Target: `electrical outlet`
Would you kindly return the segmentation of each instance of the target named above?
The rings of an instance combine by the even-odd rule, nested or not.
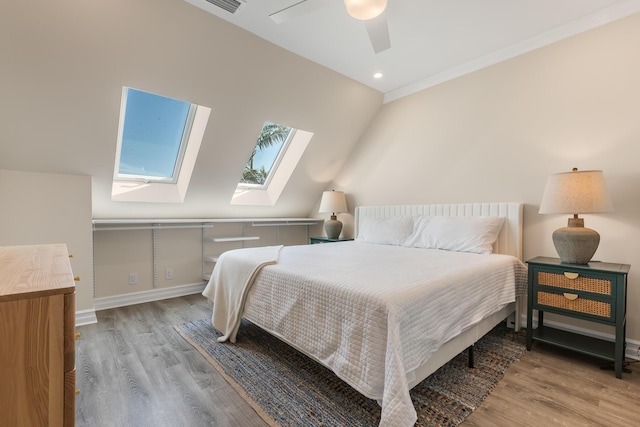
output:
[[[130,273],[129,276],[129,284],[132,285],[137,285],[138,283],[138,274],[136,273]]]
[[[168,280],[173,280],[173,269],[171,268],[167,268],[165,271],[165,279]]]

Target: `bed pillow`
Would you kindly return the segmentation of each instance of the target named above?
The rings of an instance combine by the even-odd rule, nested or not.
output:
[[[359,224],[358,236],[356,240],[369,243],[393,245],[402,245],[408,237],[413,231],[413,217],[407,217],[371,218],[369,217],[364,217]]]
[[[415,216],[413,223],[413,229],[411,235],[407,237],[407,238],[403,244],[403,246],[411,247],[424,248],[433,248],[429,238],[429,230],[426,228],[428,221],[433,217],[429,216]]]
[[[406,241],[406,246],[418,247],[485,254],[493,252],[493,244],[497,239],[504,222],[504,217],[487,216],[483,217],[441,217],[433,216],[415,222],[420,225],[414,228],[414,232]]]

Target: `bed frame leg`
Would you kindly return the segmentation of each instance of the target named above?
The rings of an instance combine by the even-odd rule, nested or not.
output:
[[[468,347],[468,367],[470,368],[474,368],[474,345],[472,345]]]

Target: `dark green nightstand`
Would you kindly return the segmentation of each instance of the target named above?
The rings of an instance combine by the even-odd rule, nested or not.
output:
[[[625,351],[627,277],[630,266],[625,264],[594,262],[584,265],[562,263],[558,258],[537,257],[528,261],[527,350],[531,350],[534,341],[544,342],[614,362],[616,378],[621,378]],[[544,311],[612,326],[615,330],[615,342],[606,341],[544,326],[543,317]],[[533,309],[538,310],[538,328],[533,330]]]
[[[335,239],[331,239],[327,237],[310,237],[310,244],[327,243],[334,242],[338,242],[351,241],[354,239],[340,239],[342,238]]]

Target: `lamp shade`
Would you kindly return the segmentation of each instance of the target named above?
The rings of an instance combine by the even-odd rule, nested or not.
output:
[[[348,14],[357,20],[368,20],[376,17],[382,13],[385,9],[387,4],[387,0],[345,0],[345,4]]]
[[[539,214],[571,214],[600,213],[613,211],[613,206],[606,188],[602,171],[597,170],[579,171],[575,169],[571,172],[554,174],[548,178],[539,210]]]
[[[320,205],[319,212],[327,212],[336,213],[347,212],[347,208],[346,203],[344,192],[340,191],[324,191],[322,196]]]

